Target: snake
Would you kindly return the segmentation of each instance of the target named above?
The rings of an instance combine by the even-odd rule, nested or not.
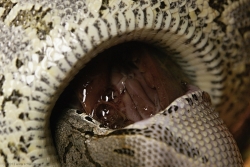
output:
[[[249,102],[250,84],[250,0],[244,0],[73,0],[0,0],[0,121],[0,166],[77,166],[101,166],[105,167],[140,166],[243,166],[242,156],[231,132],[239,125],[239,121],[246,118],[246,108]],[[117,129],[101,126],[101,122],[85,113],[80,113],[74,108],[65,111],[59,119],[55,137],[50,128],[52,111],[60,96],[80,70],[100,53],[109,48],[130,41],[142,42],[156,46],[168,54],[195,87],[173,101],[165,108],[148,118]]]

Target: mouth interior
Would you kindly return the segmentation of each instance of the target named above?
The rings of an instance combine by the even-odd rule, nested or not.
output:
[[[131,42],[118,45],[106,50],[91,60],[79,73],[60,97],[55,107],[56,112],[59,113],[67,108],[76,109],[81,113],[85,113],[101,123],[102,126],[114,129],[121,128],[141,120],[149,118],[165,108],[172,102],[179,97],[183,95],[188,91],[187,84],[187,79],[178,66],[164,53],[160,51],[160,50],[149,45],[137,42]]]

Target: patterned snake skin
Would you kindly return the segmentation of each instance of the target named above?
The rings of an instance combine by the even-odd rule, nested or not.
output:
[[[235,142],[230,132],[242,117],[248,101],[250,82],[250,0],[244,0],[102,0],[0,0],[0,128],[0,166],[105,166],[109,167],[136,166],[242,166],[243,162]],[[78,71],[92,58],[105,49],[126,41],[141,41],[153,44],[171,53],[173,58],[181,67],[186,74],[200,90],[193,91],[177,99],[164,110],[149,119],[131,125],[123,129],[115,130],[100,127],[98,122],[83,114],[79,114],[73,110],[68,111],[62,118],[58,132],[62,139],[55,139],[59,145],[56,151],[51,135],[49,118],[54,105],[59,96]]]

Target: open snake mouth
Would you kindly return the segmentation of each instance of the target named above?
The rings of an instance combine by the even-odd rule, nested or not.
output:
[[[60,1],[16,1],[6,0],[1,2],[0,23],[0,55],[1,59],[0,94],[1,109],[0,116],[1,143],[0,148],[0,162],[6,166],[22,163],[38,166],[60,166],[58,159],[63,166],[229,166],[242,166],[242,161],[234,140],[214,110],[206,92],[190,90],[192,82],[211,95],[214,105],[218,105],[221,114],[227,125],[233,126],[241,115],[241,109],[246,103],[249,80],[248,70],[249,66],[249,21],[249,0],[241,1],[203,1],[193,0],[183,1],[127,0],[80,1],[76,0]],[[83,69],[61,96],[51,114],[52,108],[61,93],[82,66],[104,49],[123,42],[134,40],[148,42],[162,48],[164,56],[159,50],[143,44],[121,45],[119,49],[110,50],[99,55]],[[57,143],[53,146],[49,125],[60,122],[61,113],[65,113],[57,130],[57,139],[53,138]],[[181,69],[171,61],[168,57],[173,57],[193,82],[186,79]]]
[[[123,162],[129,166],[165,166],[165,164],[170,164],[178,166],[182,166],[187,161],[191,159],[207,166],[216,161],[213,155],[212,142],[218,140],[222,143],[227,143],[230,137],[218,115],[213,109],[209,95],[205,92],[192,85],[192,83],[185,75],[180,67],[171,60],[166,52],[162,52],[159,48],[147,44],[136,42],[128,42],[110,48],[93,58],[75,77],[59,98],[53,110],[51,118],[51,128],[54,142],[60,161],[63,166],[68,166],[72,164],[76,166],[83,166],[90,164],[97,166],[121,166],[119,162]],[[231,157],[231,150],[226,150],[222,147],[221,151],[226,153]],[[238,151],[236,145],[232,142],[232,150]],[[212,131],[213,127],[220,127],[219,130]],[[234,162],[241,162],[239,154],[238,159]],[[217,142],[214,150],[220,151],[217,147]],[[151,160],[154,156],[157,162]],[[209,144],[204,144],[203,139]],[[212,152],[211,157],[207,152]],[[118,160],[113,162],[114,157]],[[207,137],[210,134],[212,138]],[[224,134],[223,138],[220,134]],[[221,160],[220,156],[217,160]]]
[[[55,116],[65,109],[77,109],[80,113],[84,113],[101,123],[102,126],[113,129],[122,128],[128,125],[148,118],[163,110],[172,102],[190,90],[189,81],[178,65],[173,61],[163,52],[159,49],[147,44],[136,42],[131,42],[118,45],[104,51],[88,63],[78,74],[61,96],[56,105],[51,119],[54,120]]]

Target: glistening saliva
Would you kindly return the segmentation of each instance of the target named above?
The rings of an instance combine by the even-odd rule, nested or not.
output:
[[[72,109],[76,109],[88,115],[101,123],[105,127],[113,129],[121,128],[138,121],[149,118],[165,108],[177,98],[192,90],[192,91],[196,88],[191,85],[191,81],[185,75],[180,67],[176,63],[164,54],[160,49],[144,43],[136,42],[130,42],[128,43],[124,43],[106,50],[95,58],[83,68],[68,87],[57,103],[54,112],[57,115],[67,108]]]
[[[209,164],[208,156],[189,141],[194,139],[185,140],[180,136],[173,133],[173,129],[179,126],[175,124],[179,114],[184,114],[183,121],[187,118],[193,124],[192,119],[196,118],[196,122],[191,127],[196,127],[197,122],[202,130],[211,127],[198,123],[202,121],[208,122],[199,118],[197,111],[205,112],[209,119],[215,119],[217,127],[224,124],[218,120],[218,115],[211,107],[211,101],[210,97],[207,93],[203,92],[199,95],[199,88],[192,84],[192,80],[188,78],[181,68],[160,49],[151,45],[139,42],[129,42],[111,48],[98,55],[85,66],[77,75],[66,89],[59,99],[54,108],[51,116],[52,132],[54,140],[62,166],[67,166],[69,165],[78,166],[84,165],[89,166],[122,166],[118,162],[114,162],[108,158],[100,159],[105,153],[111,156],[118,156],[122,161],[126,161],[125,166],[153,166],[143,162],[141,158],[146,157],[150,155],[145,154],[141,155],[148,146],[144,147],[135,140],[138,146],[134,146],[126,141],[133,140],[134,136],[138,137],[142,136],[148,139],[159,141],[155,146],[157,149],[155,157],[160,160],[159,166],[166,164],[174,165],[176,161],[168,162],[173,158],[167,149],[159,151],[159,143],[165,144],[169,147],[175,146],[175,151],[201,162],[203,164]],[[139,162],[126,159],[130,157],[137,156]],[[178,102],[180,96],[187,106]],[[104,148],[103,145],[107,145],[111,144],[110,148]],[[139,147],[137,151],[132,147]],[[209,113],[214,116],[210,118]],[[237,146],[233,148],[237,150]],[[189,96],[183,96],[189,94]]]
[[[199,166],[242,166],[241,158],[231,135],[214,111],[208,96],[205,91],[209,93],[217,111],[231,132],[235,129],[241,129],[238,123],[240,118],[246,119],[244,109],[248,101],[249,89],[249,25],[248,16],[249,10],[249,0],[229,1],[200,1],[194,0],[173,2],[166,0],[150,1],[144,0],[140,1],[128,0],[90,1],[68,0],[61,1],[47,0],[5,0],[0,3],[1,8],[0,17],[0,56],[1,60],[0,91],[1,113],[0,126],[0,163],[10,167],[14,163],[20,163],[24,162],[36,166],[61,166],[55,148],[50,131],[49,122],[52,109],[60,94],[79,70],[92,58],[102,51],[119,43],[135,40],[147,42],[160,47],[167,53],[174,58],[192,82],[181,82],[186,84],[194,83],[204,91],[190,91],[172,102],[167,108],[144,120],[114,130],[107,127],[107,122],[100,123],[85,113],[79,110],[72,109],[65,112],[59,133],[58,145],[63,144],[58,151],[61,162],[65,166],[79,166],[81,160],[86,162],[82,166],[155,166]],[[79,144],[85,144],[81,148]]]

